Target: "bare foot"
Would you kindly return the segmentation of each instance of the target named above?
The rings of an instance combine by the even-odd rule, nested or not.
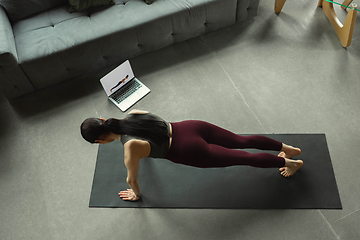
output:
[[[300,148],[296,148],[285,144],[283,142],[283,146],[281,150],[281,151],[278,156],[282,157],[289,158],[289,159],[300,154],[301,153],[301,149]],[[284,156],[282,156],[282,153],[286,155]]]
[[[303,166],[303,161],[301,160],[293,160],[286,158],[285,157],[285,153],[281,152],[279,155],[280,157],[284,157],[285,159],[285,166],[279,169],[280,172],[281,170],[281,175],[285,177],[289,177],[293,175],[299,169]]]

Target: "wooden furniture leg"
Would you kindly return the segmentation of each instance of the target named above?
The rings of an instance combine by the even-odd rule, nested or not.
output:
[[[350,4],[353,0],[345,0],[342,4],[342,5],[349,6]],[[346,10],[346,7],[342,6],[340,7],[345,10]]]
[[[348,47],[351,43],[354,28],[356,19],[357,11],[353,9],[357,9],[357,5],[353,3],[350,8],[346,18],[344,24],[342,24],[336,15],[336,14],[333,7],[333,3],[331,3],[325,0],[319,0],[318,6],[321,7],[322,5],[325,14],[335,30],[336,33],[343,47]],[[346,3],[349,0],[345,0]]]
[[[274,9],[275,9],[275,13],[278,14],[280,13],[282,9],[284,4],[285,4],[286,0],[275,0],[275,4]]]

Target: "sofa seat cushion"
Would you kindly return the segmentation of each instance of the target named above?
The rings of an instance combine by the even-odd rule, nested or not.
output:
[[[65,4],[68,0],[0,0],[0,5],[2,5],[6,11],[7,14],[11,22],[14,22],[19,20],[30,16],[34,14],[39,13],[57,6]]]
[[[18,53],[19,63],[28,76],[35,88],[42,88],[67,79],[78,76],[93,70],[163,47],[197,36],[207,32],[231,25],[236,22],[236,14],[237,0],[158,0],[150,5],[145,4],[143,0],[115,0],[115,6],[103,6],[89,9],[82,12],[69,13],[67,4],[45,11],[37,15],[13,23],[13,30]]]

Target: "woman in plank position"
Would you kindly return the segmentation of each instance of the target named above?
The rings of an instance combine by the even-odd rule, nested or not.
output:
[[[126,118],[122,119],[117,119],[111,118],[107,120],[98,118],[89,118],[84,121],[81,126],[81,133],[84,139],[91,143],[95,143],[104,144],[109,143],[117,139],[123,143],[124,147],[124,162],[127,169],[127,182],[131,189],[119,193],[120,199],[134,201],[139,200],[141,195],[137,177],[139,166],[139,160],[146,157],[159,158],[164,158],[176,163],[202,168],[212,168],[225,167],[237,165],[245,165],[263,168],[270,168],[279,167],[282,176],[287,177],[291,176],[303,165],[303,161],[299,160],[291,160],[292,157],[300,154],[301,150],[269,138],[262,136],[255,135],[249,136],[240,136],[231,132],[209,123],[203,121],[191,120],[179,122],[169,123],[157,116],[146,111],[136,110],[131,110]],[[267,153],[249,153],[237,149],[244,149],[246,148],[253,148],[263,150],[268,150],[281,151],[277,156]]]

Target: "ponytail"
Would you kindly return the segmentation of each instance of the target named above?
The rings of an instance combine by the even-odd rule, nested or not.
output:
[[[87,118],[81,125],[81,134],[85,140],[91,143],[95,143],[96,140],[99,140],[100,136],[109,134],[111,132],[115,134],[125,135],[129,135],[149,140],[155,143],[160,143],[167,140],[169,136],[168,129],[166,123],[162,121],[153,120],[149,119],[138,119],[134,118],[120,119],[111,118],[105,121],[101,119],[97,118]]]
[[[162,121],[153,120],[149,119],[141,119],[131,118],[121,119],[109,118],[104,124],[106,129],[111,132],[116,134],[125,135],[129,135],[149,140],[156,143],[160,143],[166,140],[169,136],[167,125]]]

